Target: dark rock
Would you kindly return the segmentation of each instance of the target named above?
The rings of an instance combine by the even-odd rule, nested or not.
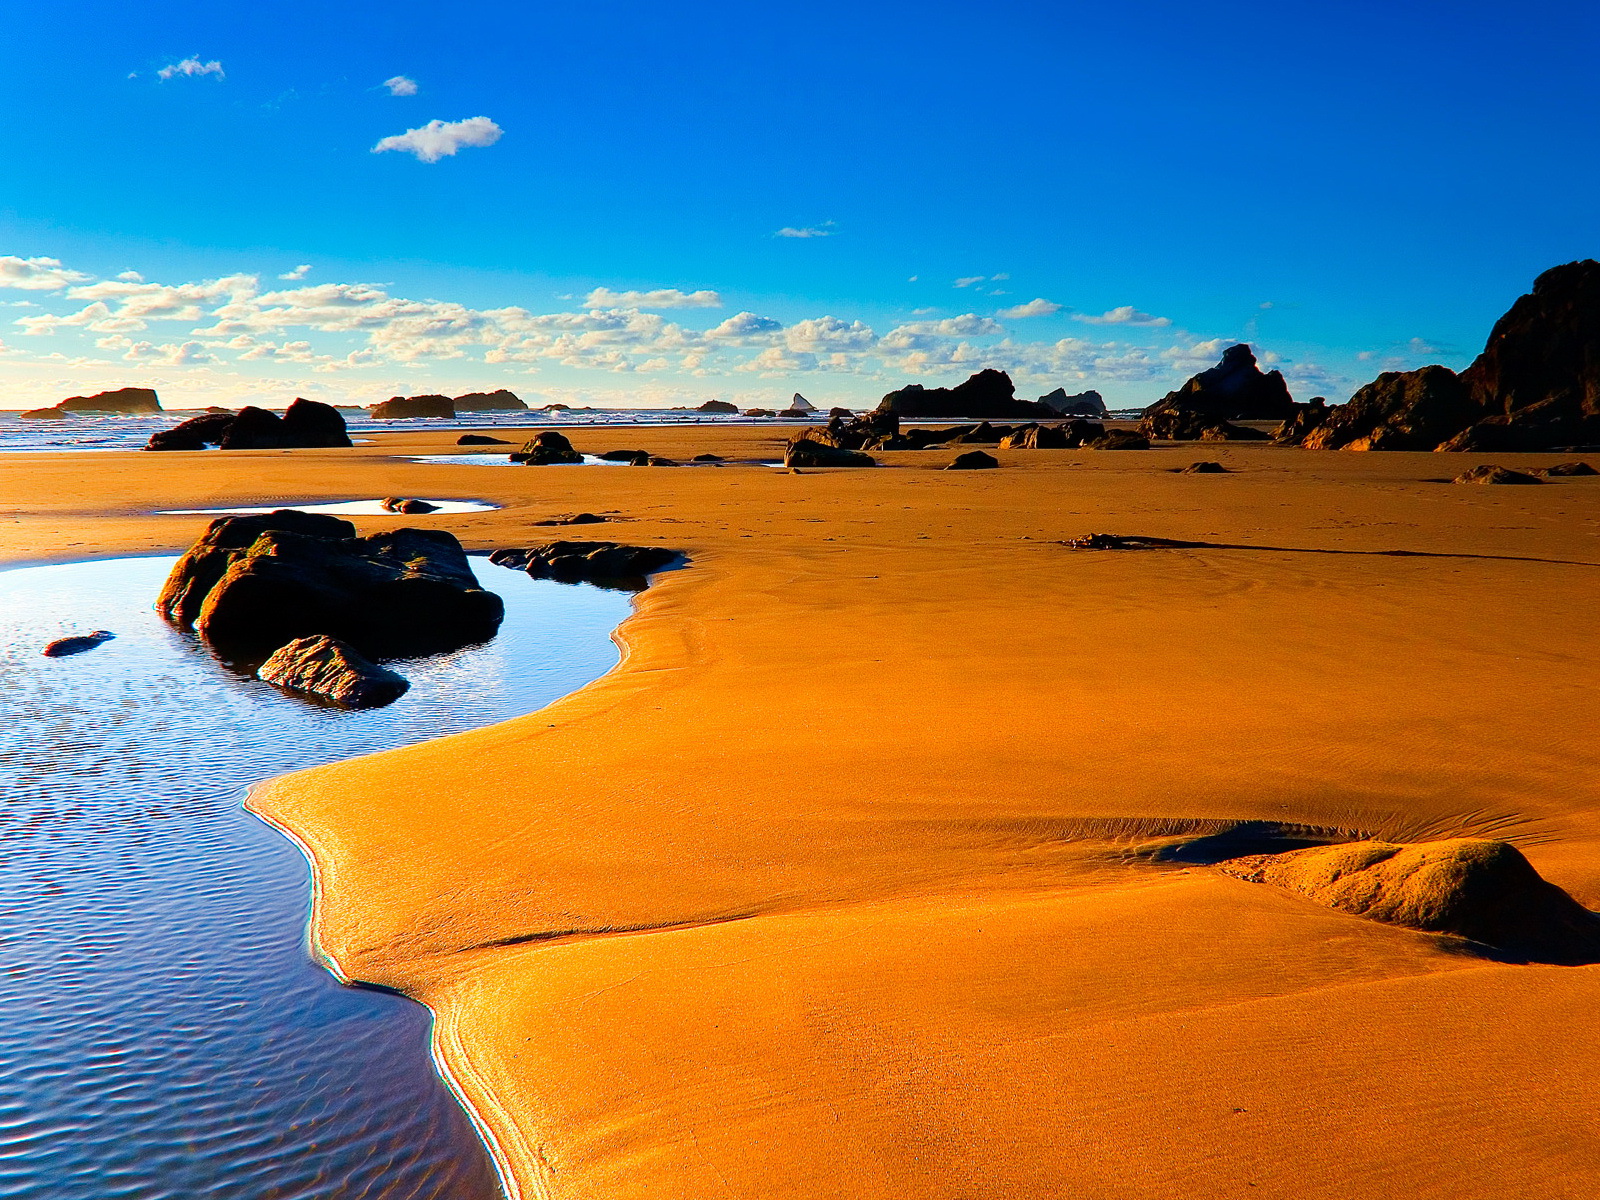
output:
[[[207,414],[214,415],[218,415],[222,414],[233,415],[236,410],[218,406],[206,406],[202,411]]]
[[[85,652],[115,638],[114,634],[108,631],[101,630],[85,635],[70,636],[51,641],[42,652],[44,657],[63,657]]]
[[[1170,407],[1150,412],[1142,419],[1138,428],[1146,437],[1176,441],[1229,441],[1268,440],[1272,435],[1218,418],[1215,413],[1201,408]]]
[[[1150,444],[1147,438],[1137,433],[1124,430],[1111,430],[1103,433],[1085,444],[1094,450],[1150,450]]]
[[[262,664],[256,673],[259,678],[289,691],[322,699],[346,708],[368,708],[386,706],[408,691],[410,685],[403,677],[372,662],[346,643],[323,634],[295,639],[278,648]]]
[[[1068,448],[1088,447],[1106,435],[1105,427],[1102,423],[1079,419],[1071,421],[1061,428],[1065,430]]]
[[[569,516],[532,522],[535,526],[566,526],[581,525],[606,522],[607,517],[586,512]]]
[[[725,461],[724,457],[713,454],[701,454],[693,457],[690,461],[698,463],[716,463]]]
[[[1006,372],[986,368],[954,388],[928,389],[919,384],[911,384],[885,395],[875,411],[896,413],[902,419],[994,418],[1051,418],[1061,414],[1046,404],[1017,399],[1012,381]]]
[[[998,468],[999,464],[998,460],[984,451],[970,451],[959,455],[943,469],[948,470],[965,470]]]
[[[727,402],[716,400],[708,400],[700,405],[696,410],[704,413],[735,414],[740,411],[736,405]]]
[[[457,439],[456,445],[508,445],[513,443],[489,436],[476,434],[464,434]]]
[[[546,465],[577,464],[582,462],[582,455],[573,448],[569,440],[561,432],[546,430],[538,433],[519,450],[510,455],[510,461],[527,465]]]
[[[1036,423],[1030,423],[1014,430],[1000,441],[1000,449],[1029,449],[1068,448],[1070,439],[1070,429],[1058,426],[1043,426]]]
[[[1580,461],[1574,461],[1554,465],[1550,467],[1539,469],[1531,473],[1548,478],[1586,476],[1592,476],[1600,473],[1586,462]]]
[[[541,407],[540,411],[550,412],[561,411],[569,411],[571,406],[561,403],[552,403]]]
[[[186,420],[170,429],[152,434],[144,449],[154,451],[180,450],[185,451],[205,450],[206,446],[219,444],[236,418],[232,413],[198,415]]]
[[[1293,416],[1296,408],[1280,372],[1262,373],[1248,344],[1237,344],[1225,350],[1219,364],[1200,373],[1144,411],[1139,430],[1148,437],[1181,440],[1199,439],[1206,429],[1220,427],[1237,420],[1285,420]]]
[[[783,463],[787,467],[871,467],[877,465],[874,459],[865,453],[841,448],[825,443],[807,435],[820,431],[808,429],[788,442]]]
[[[476,412],[515,411],[527,411],[528,406],[515,394],[505,389],[498,389],[491,392],[473,392],[456,397],[451,401],[454,414]]]
[[[129,387],[102,392],[89,396],[74,396],[59,402],[55,407],[64,413],[85,412],[104,412],[131,415],[144,415],[157,414],[163,411],[155,391],[148,388]]]
[[[1133,549],[1144,548],[1140,539],[1130,539],[1118,535],[1100,534],[1096,533],[1077,537],[1062,544],[1072,549],[1104,550]]]
[[[1435,365],[1408,372],[1386,372],[1356,392],[1348,403],[1332,408],[1324,421],[1306,435],[1302,443],[1307,449],[1393,450],[1432,450],[1482,413],[1457,376],[1447,368]]]
[[[986,420],[977,425],[965,428],[959,431],[952,430],[944,441],[945,445],[968,444],[980,444],[997,445],[1013,432],[1013,428],[1009,426],[993,426]]]
[[[753,408],[744,410],[743,416],[753,418],[763,418],[776,417],[777,414],[775,410],[760,408]]]
[[[677,467],[681,465],[678,461],[662,456],[656,456],[652,455],[647,458],[642,464],[637,459],[631,464],[635,466],[644,465],[654,467]]]
[[[1300,445],[1311,432],[1320,427],[1327,421],[1333,410],[1329,407],[1324,397],[1313,397],[1309,402],[1295,405],[1294,410],[1280,425],[1273,435],[1273,442],[1282,445]]]
[[[892,412],[877,412],[856,416],[836,409],[824,427],[804,430],[799,436],[811,438],[842,449],[864,449],[879,442],[897,437],[900,429],[898,415]]]
[[[1223,423],[1209,427],[1202,431],[1197,440],[1207,442],[1256,441],[1267,441],[1272,439],[1273,435],[1263,431],[1231,423]]]
[[[1066,394],[1064,388],[1057,388],[1052,392],[1040,397],[1038,403],[1049,408],[1059,415],[1073,416],[1106,417],[1107,409],[1102,396],[1098,391],[1090,390],[1074,395]]]
[[[597,455],[598,458],[605,461],[633,463],[640,459],[648,460],[650,456],[648,452],[640,450],[614,450]]]
[[[395,396],[372,407],[370,417],[376,420],[421,419],[453,418],[457,414],[451,397],[434,394],[407,397]]]
[[[65,420],[68,414],[60,408],[52,407],[48,407],[22,411],[18,414],[20,419],[39,420]]]
[[[490,555],[490,561],[504,567],[523,570],[537,578],[551,578],[566,582],[587,582],[623,590],[641,590],[647,581],[647,576],[681,559],[677,552],[661,548],[629,546],[610,542],[558,541],[542,547],[499,550]]]
[[[1600,918],[1543,879],[1517,848],[1498,840],[1459,838],[1406,845],[1369,841],[1315,847],[1276,854],[1244,856],[1218,864],[1221,871],[1248,881],[1282,886],[1326,907],[1405,928],[1455,936],[1531,961],[1567,964],[1600,962]]]
[[[387,511],[398,514],[413,515],[431,513],[439,510],[439,506],[420,499],[388,497],[381,500],[381,507]]]
[[[838,407],[832,407],[829,411],[829,419],[843,419],[847,420],[853,418],[855,414],[849,409]]]
[[[1227,469],[1220,463],[1213,461],[1198,461],[1177,470],[1177,473],[1192,474],[1228,473]]]
[[[1455,478],[1452,482],[1460,484],[1507,485],[1523,485],[1538,484],[1543,481],[1533,475],[1524,473],[1493,465],[1481,465],[1472,468]]]
[[[228,654],[266,654],[296,638],[322,633],[348,641],[368,656],[398,656],[443,652],[492,637],[504,614],[500,598],[480,588],[457,539],[441,530],[399,529],[358,538],[351,523],[330,516],[282,510],[269,514],[218,518],[173,568],[157,602],[158,612],[179,626],[193,625],[209,643]]]

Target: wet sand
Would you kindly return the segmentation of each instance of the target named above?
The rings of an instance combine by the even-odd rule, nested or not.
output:
[[[679,547],[693,559],[640,595],[618,671],[539,714],[483,730],[282,778],[251,801],[311,847],[320,873],[317,939],[346,975],[400,989],[435,1009],[439,1050],[527,1197],[1198,1197],[1578,1197],[1600,1192],[1600,1146],[1589,1111],[1600,1096],[1599,969],[1492,963],[1444,940],[1351,917],[1153,850],[1243,819],[1285,822],[1401,841],[1467,835],[1506,837],[1579,901],[1600,909],[1600,751],[1592,696],[1600,650],[1600,478],[1507,489],[1440,483],[1478,461],[1527,468],[1574,455],[1361,454],[1209,445],[1146,452],[998,451],[1002,471],[938,473],[953,452],[886,454],[882,470],[790,473],[763,468],[486,468],[399,463],[386,455],[454,451],[454,434],[415,432],[345,451],[0,456],[0,557],[30,561],[182,548],[206,522],[148,510],[406,494],[492,501],[492,513],[355,518],[362,530],[426,523],[480,550],[570,536]],[[772,457],[784,433],[773,427],[567,431],[579,449]],[[1127,552],[1068,551],[1058,542],[1090,531],[1145,535],[1206,545]],[[624,519],[569,531],[530,523],[583,509]],[[1169,473],[1199,458],[1237,469],[1219,477]]]

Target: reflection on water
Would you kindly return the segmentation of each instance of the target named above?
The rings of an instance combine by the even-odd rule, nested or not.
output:
[[[381,499],[317,503],[298,503],[287,501],[268,506],[165,510],[158,510],[157,515],[227,515],[266,514],[286,508],[293,508],[300,511],[355,515],[420,516],[431,514],[400,514],[385,508]],[[478,501],[427,499],[437,513],[459,513],[494,510],[500,506],[488,502]]]
[[[474,454],[442,454],[401,456],[409,461],[426,464],[455,465],[505,466],[525,467],[525,464],[511,462],[507,453],[478,453]],[[627,466],[631,463],[604,459],[592,454],[582,454],[582,464],[546,464],[546,466],[570,466],[577,465],[600,466]]]
[[[279,772],[441,736],[533,710],[605,672],[617,659],[608,635],[627,613],[626,596],[536,580],[474,560],[482,581],[506,599],[506,621],[494,643],[399,665],[413,689],[391,708],[349,713],[301,704],[256,681],[233,676],[149,610],[172,559],[162,557],[0,571],[0,1020],[0,1196],[80,1200],[488,1200],[498,1194],[492,1168],[462,1112],[431,1070],[425,1009],[395,996],[342,987],[308,958],[303,935],[310,889],[305,861],[288,839],[240,809],[243,785]],[[39,650],[54,637],[105,628],[118,638],[73,658],[43,658]]]

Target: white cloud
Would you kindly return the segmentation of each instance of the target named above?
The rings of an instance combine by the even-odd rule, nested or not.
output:
[[[785,342],[792,351],[814,353],[830,351],[863,350],[871,347],[876,340],[876,335],[870,327],[859,321],[847,322],[832,316],[799,320],[784,331]]]
[[[214,75],[220,79],[226,77],[220,61],[203,62],[195,55],[175,63],[167,65],[156,72],[159,79],[166,81],[178,76],[191,77]]]
[[[1061,305],[1043,298],[1036,298],[1029,302],[1000,310],[997,315],[1004,318],[1017,319],[1053,315],[1061,310]]]
[[[780,322],[746,311],[729,317],[716,326],[706,332],[705,337],[715,339],[746,338],[775,333],[783,328]]]
[[[312,264],[302,264],[297,266],[290,271],[279,275],[278,278],[285,281],[298,281],[304,279],[308,273],[312,270]]]
[[[1010,279],[1009,273],[1002,272],[993,275],[989,277],[992,282],[1006,281]]]
[[[406,97],[417,95],[419,88],[415,81],[403,75],[397,75],[385,81],[381,86],[387,88],[391,96]]]
[[[462,147],[486,147],[499,140],[504,132],[495,122],[483,115],[454,122],[444,122],[436,119],[421,127],[381,139],[372,149],[373,153],[400,151],[413,154],[421,162],[434,163],[447,156],[454,156]]]
[[[1073,319],[1090,324],[1103,324],[1160,327],[1170,326],[1171,322],[1169,318],[1156,316],[1136,310],[1133,306],[1119,306],[1097,316],[1085,314],[1076,315]]]
[[[55,291],[71,285],[87,281],[92,276],[65,268],[58,259],[45,257],[23,258],[15,256],[0,256],[0,287],[24,290]]]
[[[120,281],[127,282],[144,282],[144,277],[139,272],[130,270],[119,273],[115,278]]]
[[[967,288],[985,282],[988,277],[980,275],[981,276],[965,277],[959,278],[953,281],[953,286],[957,288]]]
[[[800,239],[819,238],[833,236],[834,232],[834,222],[828,221],[819,226],[803,227],[784,227],[775,232],[773,236],[781,238],[796,238]]]
[[[583,307],[591,309],[610,308],[667,309],[722,307],[721,296],[716,291],[702,290],[688,293],[675,289],[658,289],[650,291],[631,291],[615,292],[603,287],[592,290],[583,302]]]

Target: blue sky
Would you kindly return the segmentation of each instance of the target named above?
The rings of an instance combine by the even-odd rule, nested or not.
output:
[[[1600,251],[1600,6],[1572,4],[829,3],[786,9],[715,2],[673,7],[629,2],[428,4],[0,3],[13,52],[0,85],[9,126],[0,190],[0,360],[10,408],[115,383],[153,383],[170,406],[305,396],[366,401],[401,392],[509,387],[530,398],[626,405],[705,399],[865,401],[907,380],[952,384],[983,365],[1010,369],[1024,394],[1097,387],[1117,404],[1149,403],[1237,339],[1278,361],[1297,394],[1342,398],[1381,369],[1471,360],[1496,316],[1546,267]]]

